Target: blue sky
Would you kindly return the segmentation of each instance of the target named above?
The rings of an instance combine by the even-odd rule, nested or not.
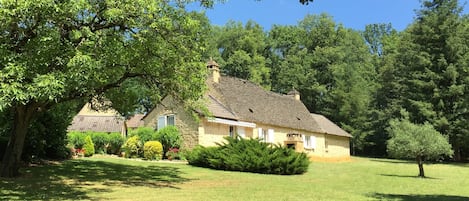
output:
[[[317,14],[326,13],[332,16],[336,22],[341,23],[346,27],[358,30],[364,30],[365,25],[376,23],[391,23],[395,29],[400,31],[406,28],[413,20],[415,16],[415,10],[420,9],[420,4],[419,0],[316,0],[308,5],[302,5],[296,0],[263,0],[259,1],[253,0],[227,0],[227,3],[217,3],[213,9],[207,9],[206,14],[213,25],[225,25],[227,21],[231,20],[244,22],[252,20],[258,23],[267,30],[274,24],[287,25],[295,25],[308,14]],[[469,6],[465,5],[464,13],[468,13]],[[463,5],[466,0],[461,0],[459,5]]]

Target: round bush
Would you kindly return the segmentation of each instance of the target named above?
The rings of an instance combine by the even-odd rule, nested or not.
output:
[[[120,154],[121,148],[125,141],[121,134],[119,133],[112,133],[110,134],[109,135],[109,145],[107,151],[107,153],[112,154]]]
[[[90,136],[89,135],[85,137],[85,144],[83,146],[85,158],[86,157],[92,156],[95,152],[94,145]]]
[[[161,143],[158,141],[149,141],[144,144],[144,157],[149,160],[161,160],[162,158],[163,151],[163,147]]]
[[[129,158],[132,158],[140,156],[142,144],[138,136],[132,136],[124,143],[123,148],[125,152],[125,156]]]
[[[182,138],[177,127],[173,126],[167,126],[162,129],[158,130],[158,131],[154,137],[154,140],[156,140],[162,143],[163,147],[163,151],[165,155],[167,155],[166,154],[170,148],[180,148],[182,140]]]
[[[291,149],[277,145],[269,145],[258,140],[254,139],[230,138],[225,139],[229,142],[221,144],[217,147],[197,147],[187,155],[188,161],[191,165],[215,169],[257,173],[286,175],[301,174],[307,171],[310,163],[306,153],[298,153]]]

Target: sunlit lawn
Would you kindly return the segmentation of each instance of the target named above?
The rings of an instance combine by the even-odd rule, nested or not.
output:
[[[303,175],[285,176],[219,171],[194,167],[184,164],[139,161],[99,156],[91,158],[71,160],[55,164],[26,168],[21,178],[13,179],[2,179],[0,183],[0,200],[159,200],[295,200],[428,200],[432,201],[447,200],[469,200],[469,165],[459,164],[434,164],[425,166],[426,175],[430,178],[424,179],[415,177],[418,173],[417,165],[410,162],[394,160],[359,158],[353,158],[353,162],[339,163],[312,163],[308,172]]]

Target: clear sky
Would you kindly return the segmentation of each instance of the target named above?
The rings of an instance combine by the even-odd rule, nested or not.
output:
[[[213,25],[225,25],[227,21],[231,20],[244,22],[252,20],[258,23],[267,30],[274,24],[287,25],[295,25],[308,14],[317,14],[326,13],[332,16],[337,23],[342,23],[345,27],[360,30],[364,30],[366,24],[381,23],[391,23],[394,28],[400,31],[406,28],[413,20],[415,16],[415,10],[420,9],[420,0],[316,0],[308,5],[302,5],[296,0],[263,0],[259,1],[253,0],[227,0],[227,3],[217,3],[213,9],[207,9],[206,14]],[[465,4],[463,13],[469,13],[469,6]],[[467,0],[460,0],[460,5],[464,5]]]

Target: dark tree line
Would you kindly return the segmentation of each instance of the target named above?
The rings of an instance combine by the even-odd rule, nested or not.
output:
[[[448,136],[455,152],[455,160],[461,160],[469,156],[469,27],[468,16],[463,15],[457,0],[422,1],[422,7],[416,14],[414,22],[401,32],[394,30],[391,24],[373,24],[366,26],[364,31],[351,30],[335,22],[332,17],[325,14],[319,15],[309,15],[296,25],[285,26],[275,25],[267,33],[256,23],[251,21],[244,24],[231,22],[221,27],[213,27],[210,54],[221,63],[222,70],[225,74],[251,80],[274,92],[285,93],[294,88],[300,92],[304,103],[311,112],[324,114],[353,135],[353,149],[356,154],[386,156],[386,142],[389,138],[388,128],[390,120],[400,118],[401,109],[409,111],[409,120],[414,123],[422,124],[428,122],[444,135]]]

